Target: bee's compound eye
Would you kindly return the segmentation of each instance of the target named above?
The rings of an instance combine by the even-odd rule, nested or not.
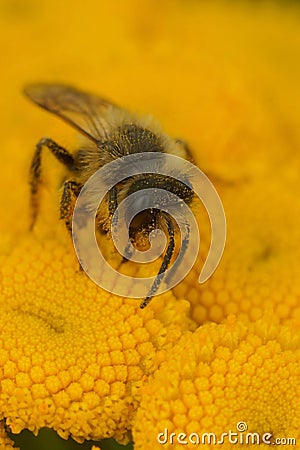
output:
[[[126,223],[129,228],[130,225],[130,219],[128,219],[132,217],[132,211],[137,211],[138,209],[139,213],[135,216],[137,218],[142,215],[147,213],[147,209],[148,211],[152,205],[152,199],[147,192],[146,188],[145,190],[141,191],[139,191],[139,195],[137,198],[133,198],[130,202],[130,197],[127,197],[128,201],[128,206],[126,211],[125,216]]]

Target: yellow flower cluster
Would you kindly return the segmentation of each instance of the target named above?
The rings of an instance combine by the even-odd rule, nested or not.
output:
[[[144,311],[140,310],[138,301],[123,299],[104,292],[87,278],[84,272],[80,272],[70,246],[60,244],[55,240],[49,240],[43,245],[39,244],[29,233],[21,244],[8,256],[2,269],[2,276],[0,348],[0,415],[15,434],[26,428],[36,433],[41,427],[54,428],[64,439],[70,435],[77,440],[106,438],[113,436],[121,442],[126,442],[138,402],[139,389],[149,375],[155,371],[166,357],[167,351],[190,326],[190,321],[187,316],[188,305],[186,301],[178,301],[170,294],[166,294],[164,301],[156,302]]]
[[[148,450],[161,447],[171,449],[192,448],[213,448],[223,440],[223,449],[243,448],[247,442],[251,444],[262,444],[256,448],[267,448],[268,444],[262,442],[263,434],[272,445],[277,439],[288,438],[299,439],[300,407],[299,393],[300,389],[300,332],[293,333],[291,329],[283,327],[278,331],[279,326],[265,319],[247,326],[230,315],[225,324],[208,324],[199,328],[193,333],[187,333],[174,348],[169,358],[142,389],[142,400],[138,410],[133,429],[133,436],[136,450]],[[222,433],[234,432],[230,438]],[[256,433],[255,437],[248,433]]]

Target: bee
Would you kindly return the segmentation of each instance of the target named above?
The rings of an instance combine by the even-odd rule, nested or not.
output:
[[[67,85],[37,83],[28,85],[24,89],[25,95],[36,104],[59,117],[82,135],[82,143],[75,151],[71,152],[50,138],[44,137],[37,143],[30,167],[31,227],[33,227],[37,217],[39,206],[39,188],[42,176],[41,163],[43,149],[48,149],[66,169],[66,175],[63,185],[60,207],[60,218],[64,221],[68,231],[72,233],[72,217],[76,199],[85,183],[97,170],[106,164],[126,155],[137,153],[150,152],[170,153],[191,161],[191,154],[186,144],[181,140],[172,139],[161,131],[159,127],[147,118],[140,118],[126,110],[103,98],[93,94],[87,93]],[[122,200],[133,193],[145,188],[160,188],[173,193],[188,204],[192,201],[194,193],[192,187],[171,177],[150,173],[131,177],[111,188],[106,197],[106,208],[100,208],[96,217],[97,230],[108,234],[114,213]],[[174,254],[176,225],[171,217],[165,212],[155,208],[148,208],[140,212],[133,220],[129,230],[130,241],[138,248],[144,237],[157,228],[163,230],[168,238],[157,277],[167,270]],[[146,307],[156,292],[160,283],[156,278],[147,296],[141,303],[140,308]],[[187,236],[183,245],[189,244]]]

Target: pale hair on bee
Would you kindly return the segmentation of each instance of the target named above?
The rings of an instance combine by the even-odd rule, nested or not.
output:
[[[72,233],[72,218],[76,200],[83,186],[94,173],[103,166],[124,156],[137,153],[152,152],[168,153],[192,161],[192,156],[186,143],[178,139],[173,139],[164,133],[151,116],[141,118],[105,99],[96,95],[84,92],[68,85],[38,83],[25,86],[24,92],[33,102],[62,119],[82,135],[81,143],[75,151],[71,152],[49,138],[42,138],[37,144],[30,168],[31,219],[32,228],[37,218],[39,207],[39,188],[42,174],[41,167],[42,149],[47,148],[65,168],[67,172],[60,203],[60,217],[65,223],[68,231]],[[97,230],[109,236],[112,218],[121,201],[135,192],[150,188],[162,189],[174,194],[188,204],[193,201],[194,193],[189,175],[184,173],[185,184],[172,176],[172,168],[168,168],[170,176],[160,175],[159,167],[153,167],[149,172],[127,178],[109,190],[105,199],[99,207],[96,219]],[[141,196],[140,201],[141,212],[132,220],[129,231],[130,240],[136,248],[142,247],[148,234],[155,229],[161,229],[167,236],[167,244],[157,276],[161,275],[168,269],[175,251],[175,237],[177,226],[173,218],[165,212],[155,208],[147,208],[147,196]],[[159,287],[156,281],[139,307],[144,308],[151,300]],[[97,199],[91,198],[91,208]],[[173,167],[174,171],[180,172],[180,167]],[[188,236],[183,244],[187,246]],[[124,257],[122,262],[127,262]]]

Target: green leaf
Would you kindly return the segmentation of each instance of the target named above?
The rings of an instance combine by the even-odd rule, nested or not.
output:
[[[133,444],[129,444],[125,446],[119,444],[113,439],[105,439],[97,442],[95,441],[86,441],[82,444],[78,444],[72,439],[65,440],[59,437],[55,431],[45,428],[39,431],[38,436],[35,436],[27,430],[22,431],[20,434],[9,434],[11,439],[15,442],[15,446],[20,448],[22,450],[90,450],[93,445],[98,445],[103,450],[133,450]]]

